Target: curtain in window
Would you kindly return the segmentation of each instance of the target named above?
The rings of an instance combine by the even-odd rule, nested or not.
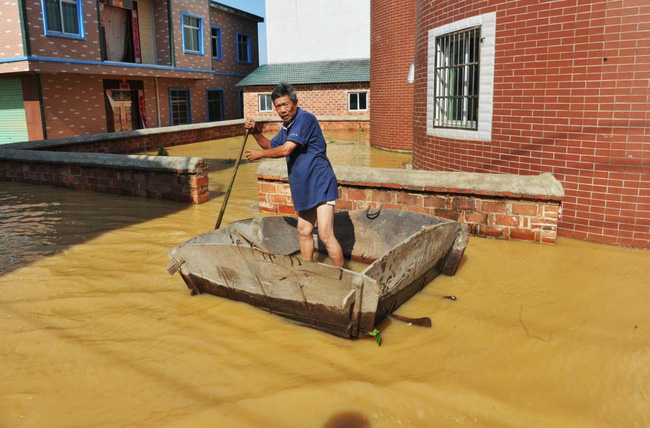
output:
[[[65,33],[79,34],[79,22],[78,17],[77,6],[76,2],[69,2],[63,1],[61,5],[62,5],[63,27]]]
[[[199,46],[199,19],[186,16],[184,18],[184,29],[183,27],[184,35],[185,49],[191,51],[200,51]]]
[[[249,43],[248,36],[240,34],[238,36],[238,58],[239,62],[250,62],[249,53]]]
[[[127,23],[129,12],[125,9],[105,5],[104,8],[104,17],[105,27],[104,27],[106,43],[107,60],[120,62],[124,61],[127,53],[126,44],[127,46]]]
[[[49,31],[54,31],[61,32],[62,29],[59,5],[59,0],[45,0],[46,25]]]
[[[212,90],[208,92],[208,121],[216,121],[223,120],[223,91],[218,91]]]

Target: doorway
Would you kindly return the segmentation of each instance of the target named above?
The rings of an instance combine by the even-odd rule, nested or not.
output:
[[[107,128],[109,132],[120,132],[147,128],[146,113],[144,95],[144,86],[142,81],[130,81],[124,80],[104,80],[103,85],[105,96],[105,101],[107,124]]]

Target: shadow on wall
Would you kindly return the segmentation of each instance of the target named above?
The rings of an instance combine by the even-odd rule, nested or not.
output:
[[[157,218],[166,216],[188,208],[186,204],[139,198],[126,197],[90,192],[83,192],[46,186],[38,186],[16,183],[2,183],[0,190],[0,275],[5,274],[45,257],[62,251],[71,246],[96,238],[106,232]]]

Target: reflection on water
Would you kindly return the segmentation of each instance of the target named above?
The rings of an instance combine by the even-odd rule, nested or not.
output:
[[[180,205],[85,192],[72,191],[46,186],[35,186],[13,183],[0,182],[0,240],[3,249],[0,253],[0,274],[10,271],[25,263],[31,262],[75,244],[83,242],[107,231],[121,228],[131,224],[162,216],[186,208]]]
[[[4,273],[0,277],[0,427],[154,427],[463,427],[650,427],[650,322],[649,253],[564,239],[552,246],[472,238],[456,277],[439,277],[398,311],[405,317],[430,316],[434,327],[426,329],[388,320],[380,326],[384,340],[381,348],[372,339],[349,341],[303,327],[243,304],[205,295],[192,297],[179,277],[166,275],[167,251],[176,244],[213,228],[233,169],[221,167],[209,174],[214,200],[198,206],[0,182],[0,259]],[[256,215],[256,163],[241,165],[223,223]],[[331,158],[397,167],[409,161],[408,155],[371,150],[365,143],[351,147],[344,136],[328,137]],[[238,155],[241,137],[168,149],[171,155],[200,156],[225,167]],[[441,298],[447,294],[457,295],[457,302]]]

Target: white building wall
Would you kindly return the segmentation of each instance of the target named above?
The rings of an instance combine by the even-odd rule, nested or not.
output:
[[[370,0],[266,0],[267,59],[269,64],[365,58],[370,58]]]

